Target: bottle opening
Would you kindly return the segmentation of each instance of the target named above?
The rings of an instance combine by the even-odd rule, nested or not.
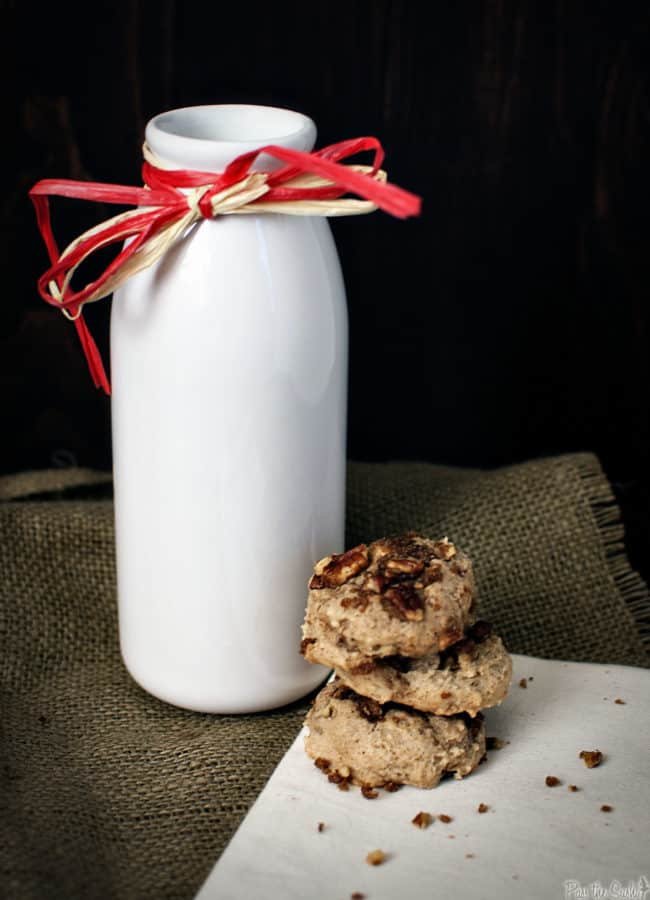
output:
[[[210,170],[221,167],[239,154],[270,144],[274,144],[309,152],[313,148],[317,131],[312,120],[301,113],[277,107],[250,105],[224,104],[181,108],[162,113],[151,120],[146,127],[146,142],[158,156],[172,164],[186,167]]]

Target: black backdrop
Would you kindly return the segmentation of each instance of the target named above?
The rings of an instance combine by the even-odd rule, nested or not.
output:
[[[420,459],[464,465],[491,466],[550,453],[587,449],[599,454],[633,520],[648,505],[650,258],[648,213],[650,5],[582,0],[491,0],[421,3],[404,0],[349,0],[345,3],[183,3],[178,0],[44,5],[3,1],[0,36],[5,118],[2,264],[3,296],[0,312],[0,404],[3,426],[0,471],[70,464],[110,466],[110,403],[91,387],[73,327],[38,299],[33,282],[47,263],[25,193],[37,178],[58,176],[137,184],[143,128],[149,117],[167,108],[211,102],[252,102],[286,106],[308,113],[320,127],[318,145],[369,133],[383,140],[390,179],[423,195],[423,217],[402,223],[380,213],[333,223],[347,282],[351,328],[349,454],[353,459]],[[65,240],[112,211],[58,200],[55,225]],[[91,307],[87,317],[107,357],[108,301]]]

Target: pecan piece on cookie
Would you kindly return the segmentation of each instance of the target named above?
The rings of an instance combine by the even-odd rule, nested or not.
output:
[[[433,553],[439,558],[447,561],[453,558],[456,554],[456,547],[446,538],[441,539],[443,540],[437,541],[433,544]]]
[[[424,569],[424,563],[419,560],[407,557],[397,558],[388,558],[383,564],[383,573],[387,580],[394,581],[399,579],[412,578],[422,573]]]
[[[369,563],[368,547],[362,544],[345,552],[326,557],[316,564],[313,575],[309,583],[309,588],[313,590],[337,587],[345,583],[368,567]]]

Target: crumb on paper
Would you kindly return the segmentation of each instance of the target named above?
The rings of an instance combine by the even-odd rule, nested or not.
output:
[[[546,786],[550,787],[554,787],[559,785],[562,783],[558,777],[552,775],[548,775],[545,779]]]
[[[625,705],[626,703],[627,702],[620,698],[616,698],[614,701],[615,704],[620,705]]]
[[[597,750],[584,750],[580,751],[579,758],[583,759],[587,768],[593,768],[599,766],[603,760],[603,755],[601,751],[596,749]]]
[[[475,858],[475,854],[471,853],[466,853],[464,858],[471,859]]]
[[[351,894],[351,900],[365,900],[366,895],[361,892],[356,891]]]
[[[431,814],[420,810],[412,820],[412,824],[421,829],[425,829],[429,827],[433,822],[433,818]]]
[[[578,786],[574,784],[570,784],[569,786],[568,784],[568,791],[571,792],[577,792],[581,789]]]
[[[521,678],[519,682],[519,687],[523,689],[527,689],[527,679],[525,678]]]
[[[477,810],[477,812],[482,814],[487,812],[489,810],[489,806],[482,802],[478,805]]]
[[[377,849],[368,853],[366,857],[366,861],[369,865],[376,866],[380,865],[384,862],[386,858],[386,854],[381,849]]]
[[[603,804],[600,808],[601,811],[607,813],[613,811],[613,807],[611,805],[607,804]]]
[[[325,823],[323,822],[318,822],[317,826],[317,830],[320,834],[321,833],[325,830]]]
[[[447,824],[453,821],[453,817],[446,814],[439,814],[438,817],[439,820],[444,823]]]
[[[453,834],[449,834],[448,837],[450,839],[455,839],[455,835]]]

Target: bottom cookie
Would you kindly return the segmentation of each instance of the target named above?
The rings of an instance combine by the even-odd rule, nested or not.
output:
[[[332,781],[351,783],[366,787],[406,784],[424,788],[435,787],[443,775],[448,774],[461,778],[474,770],[485,754],[485,731],[480,714],[474,718],[464,715],[442,717],[389,703],[382,705],[358,694],[337,679],[318,693],[305,721],[310,731],[305,740],[305,750],[330,777]]]

